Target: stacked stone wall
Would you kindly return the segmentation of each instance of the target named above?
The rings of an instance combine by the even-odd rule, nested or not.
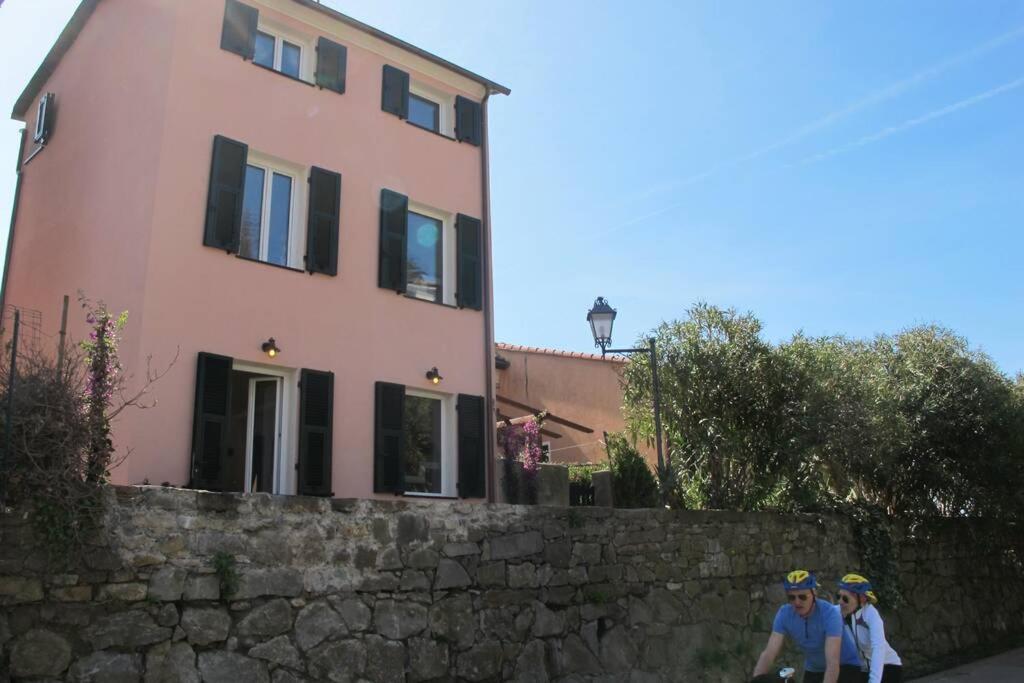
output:
[[[55,569],[22,514],[0,516],[0,681],[182,681],[284,683],[299,681],[634,681],[742,681],[753,667],[783,596],[777,580],[787,569],[806,566],[828,580],[860,567],[847,523],[837,517],[481,505],[434,501],[357,501],[208,493],[155,487],[111,488],[104,532],[71,564]],[[952,528],[945,536],[901,547],[900,571],[909,606],[886,616],[892,640],[912,670],[924,671],[973,651],[1005,645],[1024,634],[1024,583],[1003,552],[963,540],[968,537]],[[786,663],[797,664],[795,653],[786,652]]]

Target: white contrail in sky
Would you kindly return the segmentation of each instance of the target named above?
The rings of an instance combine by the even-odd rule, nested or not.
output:
[[[906,78],[876,91],[845,107],[829,113],[799,128],[787,137],[733,159],[721,162],[703,171],[673,182],[663,183],[649,192],[639,193],[645,197],[681,189],[701,182],[725,171],[742,165],[775,151],[786,147],[849,116],[872,106],[895,98],[915,86],[932,79],[952,68],[1019,39],[1024,35],[1023,25],[970,49],[934,64]],[[679,202],[667,205],[608,229],[603,234],[609,234],[644,221],[683,205]]]
[[[1024,77],[1022,77],[947,106],[908,120],[895,126],[890,126],[845,145],[837,147],[822,153],[810,156],[786,166],[788,168],[810,165],[881,140],[980,103],[984,101],[1018,88],[1024,85]]]

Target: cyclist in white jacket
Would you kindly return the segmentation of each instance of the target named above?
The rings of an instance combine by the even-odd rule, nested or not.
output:
[[[867,683],[900,683],[902,679],[902,664],[898,655],[886,640],[882,617],[875,606],[877,598],[868,579],[856,574],[848,574],[838,582],[840,607],[844,623],[844,627],[851,635],[868,672]]]

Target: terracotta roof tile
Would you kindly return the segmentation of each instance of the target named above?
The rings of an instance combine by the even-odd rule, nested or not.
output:
[[[628,362],[626,357],[618,355],[610,355],[603,357],[599,354],[595,354],[538,347],[510,344],[498,342],[495,347],[500,350],[540,354],[582,359],[621,363]]]

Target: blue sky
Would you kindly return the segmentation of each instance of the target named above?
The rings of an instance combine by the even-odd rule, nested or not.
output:
[[[507,342],[581,350],[593,348],[584,315],[596,296],[603,295],[619,310],[615,338],[622,344],[700,300],[756,313],[773,341],[796,332],[862,337],[931,321],[951,327],[991,355],[1008,374],[1024,369],[1024,228],[1024,3],[1012,0],[977,2],[597,2],[593,1],[397,2],[332,0],[327,4],[513,88],[511,98],[494,97],[491,109],[492,175],[497,339]],[[7,0],[0,8],[0,105],[10,108],[77,3],[72,0]],[[13,188],[18,124],[6,121],[0,130],[0,238],[5,239]]]

